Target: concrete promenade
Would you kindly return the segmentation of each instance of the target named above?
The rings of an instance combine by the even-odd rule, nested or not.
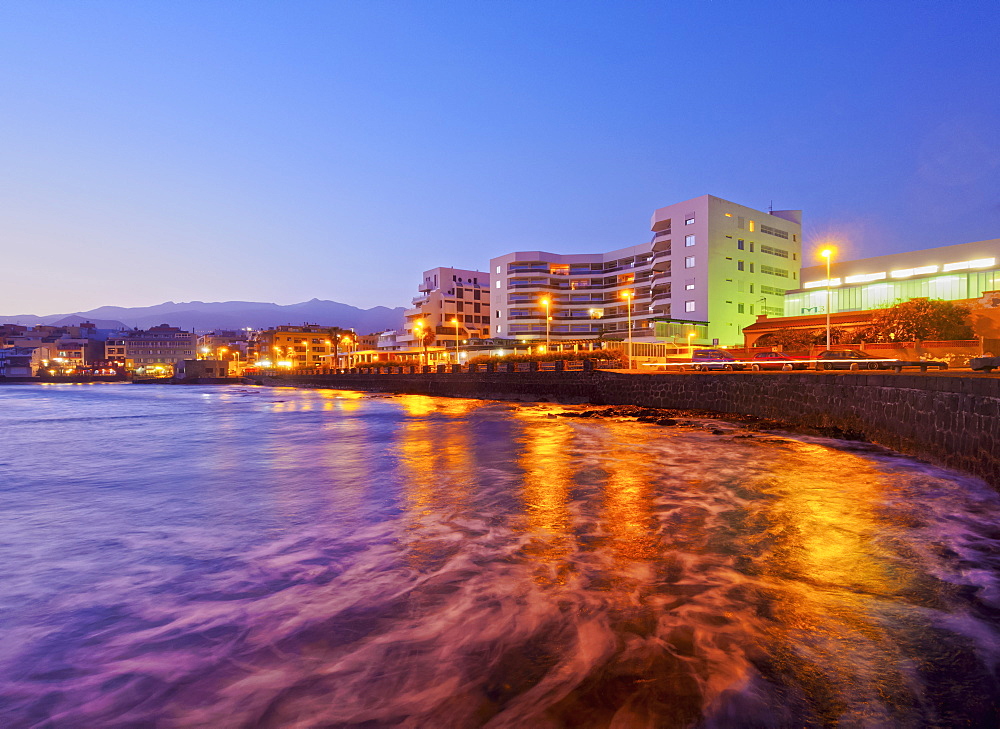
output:
[[[409,368],[383,368],[383,373],[350,373],[317,375],[295,374],[250,378],[265,384],[476,398],[584,402],[600,405],[632,405],[671,409],[694,409],[755,416],[804,427],[835,428],[903,453],[973,474],[1000,488],[1000,376],[965,373],[901,374],[882,372],[768,372],[656,373],[614,370],[505,372],[499,371],[411,372]]]

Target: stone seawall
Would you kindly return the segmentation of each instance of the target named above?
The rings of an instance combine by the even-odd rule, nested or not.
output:
[[[360,374],[326,375],[272,378],[269,383],[358,390],[491,399],[521,398],[617,405],[629,404],[661,408],[696,409],[757,416],[798,426],[839,428],[898,451],[976,475],[1000,489],[1000,377],[978,376],[834,373],[630,373],[598,370],[591,372],[469,373],[368,375]]]

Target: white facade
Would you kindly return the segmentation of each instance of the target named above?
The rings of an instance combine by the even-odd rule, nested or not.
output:
[[[460,344],[471,339],[488,338],[490,334],[491,317],[490,302],[490,274],[485,272],[441,267],[424,272],[418,295],[412,299],[413,308],[406,310],[404,331],[397,333],[396,342],[400,348],[418,349],[418,344],[413,331],[415,323],[419,321],[429,330],[433,330],[436,337],[434,347],[456,347],[456,338]]]
[[[548,315],[548,336],[554,341],[595,338],[603,333],[627,338],[631,318],[633,342],[685,339],[685,332],[697,332],[696,343],[739,344],[743,327],[754,322],[758,313],[781,314],[784,291],[800,286],[798,279],[801,256],[801,211],[776,211],[767,213],[707,195],[656,210],[651,219],[652,238],[649,242],[603,253],[566,255],[537,251],[514,252],[491,260],[490,270],[493,281],[493,336],[544,342]]]

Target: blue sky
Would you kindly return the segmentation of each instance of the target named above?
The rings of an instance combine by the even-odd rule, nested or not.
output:
[[[807,246],[834,235],[849,258],[1000,237],[1000,2],[568,2],[484,0],[480,2],[225,2],[21,2],[0,5],[0,233],[5,271],[0,313],[58,313],[107,305],[146,306],[168,300],[252,300],[291,303],[317,297],[365,307],[407,305],[423,270],[441,265],[486,269],[490,257],[514,250],[597,251],[645,242],[653,209],[707,193],[763,209],[802,208]]]

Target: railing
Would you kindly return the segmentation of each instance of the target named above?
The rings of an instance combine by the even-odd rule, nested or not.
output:
[[[598,369],[622,369],[626,366],[621,359],[604,360],[588,359],[515,362],[494,362],[462,364],[416,365],[371,365],[348,368],[306,369],[279,370],[274,368],[255,370],[247,374],[275,377],[305,377],[321,375],[343,375],[388,376],[422,374],[436,374],[511,373],[538,372],[587,371]]]

